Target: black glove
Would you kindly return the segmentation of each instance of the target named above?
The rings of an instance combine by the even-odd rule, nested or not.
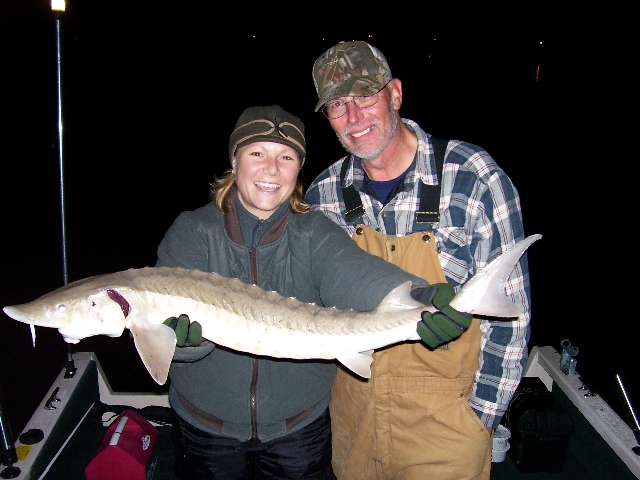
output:
[[[424,287],[419,287],[412,290],[411,293],[412,298],[424,304],[431,304],[439,310],[433,314],[427,311],[422,312],[422,319],[417,325],[417,332],[424,343],[433,348],[450,341],[461,335],[471,324],[472,317],[469,313],[459,312],[450,306],[449,304],[455,295],[455,291],[452,286],[447,283],[439,283]]]
[[[176,345],[180,347],[193,346],[199,346],[203,341],[201,325],[197,322],[190,322],[189,317],[185,314],[183,314],[178,317],[168,317],[163,323],[175,330],[176,336]]]

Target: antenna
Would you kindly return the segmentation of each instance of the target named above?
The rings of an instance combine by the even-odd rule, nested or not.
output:
[[[55,12],[56,34],[57,96],[58,149],[59,169],[60,199],[62,250],[63,276],[64,285],[68,284],[67,250],[66,227],[65,190],[64,188],[63,135],[62,96],[61,51],[61,17],[66,8],[65,0],[51,0],[51,8]],[[64,364],[65,368],[65,378],[72,378],[78,369],[75,367],[71,353],[70,345],[68,345],[67,358]]]
[[[60,190],[61,232],[62,236],[62,247],[63,277],[64,285],[68,284],[67,254],[66,243],[66,214],[65,203],[64,180],[63,143],[63,127],[62,104],[61,45],[61,16],[65,9],[65,0],[52,0],[51,7],[55,13],[56,33],[56,37],[57,93],[57,99],[58,147]]]

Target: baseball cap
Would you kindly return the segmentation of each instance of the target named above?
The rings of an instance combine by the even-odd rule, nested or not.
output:
[[[315,108],[316,113],[327,101],[344,96],[368,96],[376,93],[393,78],[389,66],[385,57],[378,49],[363,41],[350,41],[348,42],[341,42],[330,48],[319,57],[314,64],[313,71],[313,80],[319,100]]]

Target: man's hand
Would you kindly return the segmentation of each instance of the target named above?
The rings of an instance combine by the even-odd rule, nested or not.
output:
[[[199,346],[203,341],[201,325],[197,322],[190,322],[189,317],[185,314],[183,314],[178,317],[169,317],[162,323],[174,329],[176,334],[177,346],[181,347],[192,346]]]
[[[422,299],[427,300],[439,310],[433,314],[425,310],[422,314],[422,319],[417,325],[417,332],[424,343],[433,348],[450,341],[461,335],[471,324],[472,316],[463,312],[459,312],[450,306],[449,304],[455,295],[455,290],[447,283],[438,283],[429,286],[423,289],[417,289],[414,294],[412,290],[412,297],[422,303],[427,303]]]

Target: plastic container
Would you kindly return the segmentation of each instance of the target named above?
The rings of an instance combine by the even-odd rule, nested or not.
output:
[[[502,425],[498,425],[494,432],[493,437],[493,450],[504,450],[508,444],[508,440],[511,438],[511,433],[509,429]]]
[[[510,447],[510,445],[508,441],[505,442],[507,443],[503,445],[503,449],[500,449],[496,450],[495,447],[492,451],[492,460],[491,458],[492,463],[499,463],[504,461],[506,457],[508,451]]]

